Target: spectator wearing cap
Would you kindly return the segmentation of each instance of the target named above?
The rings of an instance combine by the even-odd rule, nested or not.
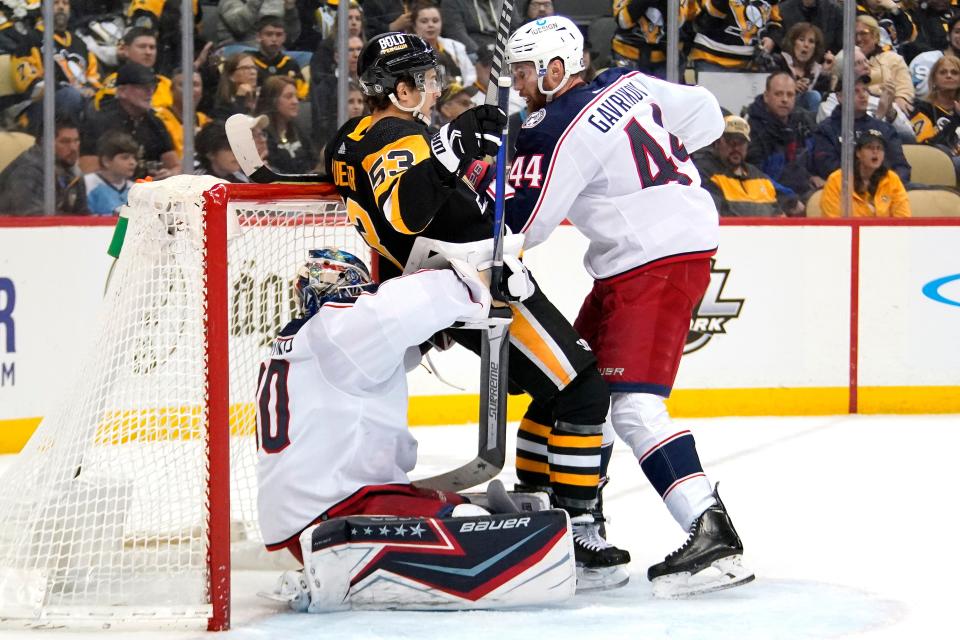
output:
[[[263,86],[268,77],[281,76],[288,77],[294,81],[296,88],[298,99],[304,100],[308,97],[309,87],[303,75],[299,64],[291,57],[284,53],[286,34],[283,21],[275,16],[266,16],[258,22],[257,29],[258,50],[253,54],[253,61],[257,68],[258,84]]]
[[[870,129],[880,131],[887,140],[886,155],[888,166],[897,173],[903,183],[910,183],[910,166],[904,156],[900,139],[894,127],[884,120],[873,117],[867,113],[870,96],[867,90],[870,78],[866,76],[861,76],[855,79],[854,103],[854,130],[859,131]],[[825,179],[840,167],[842,129],[841,124],[842,108],[835,108],[829,118],[821,123],[814,134],[813,169],[816,174]],[[837,92],[838,98],[842,96],[842,87],[838,85]]]
[[[117,55],[122,64],[126,62],[132,62],[142,65],[151,69],[155,69],[157,57],[157,38],[155,33],[143,27],[133,27],[126,32],[117,47]],[[152,101],[153,107],[158,108],[169,106],[172,100],[171,79],[161,74],[155,74],[155,81],[156,85]],[[94,107],[99,110],[115,99],[117,74],[115,72],[108,75],[103,81],[102,86],[94,98]]]
[[[816,127],[814,116],[809,112],[796,108],[796,82],[790,73],[785,71],[776,71],[767,77],[765,91],[754,100],[748,111],[748,120],[752,133],[746,160],[757,166],[769,177],[792,190],[804,200],[814,190],[822,186],[823,180],[817,176],[811,176],[808,169],[813,132]]]
[[[725,117],[725,126],[723,135],[715,141],[709,151],[697,155],[695,162],[701,174],[703,186],[713,197],[721,216],[734,217],[748,217],[790,215],[803,215],[804,207],[792,190],[778,185],[754,165],[746,161],[748,145],[750,141],[750,127],[745,119],[731,115]]]
[[[929,72],[935,62],[945,55],[951,55],[955,57],[960,57],[960,11],[947,22],[945,34],[946,44],[944,48],[920,53],[910,61],[909,67],[917,98],[926,98],[929,90],[928,82]]]
[[[296,0],[220,0],[217,6],[220,18],[217,31],[218,46],[233,45],[244,45],[256,48],[256,26],[261,18],[268,16],[276,16],[283,20],[286,37],[294,42],[299,36],[301,27]]]
[[[443,24],[439,5],[432,0],[417,0],[414,4],[411,12],[413,21],[412,31],[421,38],[437,52],[438,58],[444,69],[447,81],[464,86],[472,85],[476,80],[476,71],[473,63],[469,57],[465,45],[454,39],[440,36]]]
[[[884,120],[893,126],[903,143],[911,143],[915,142],[913,127],[909,120],[908,115],[900,110],[893,102],[893,92],[889,88],[877,96],[868,93],[868,103],[867,114]],[[817,119],[818,124],[829,118],[839,104],[838,92],[834,91],[827,95],[821,103],[817,113]],[[859,47],[855,47],[854,73],[856,77],[869,76],[869,67],[866,59]],[[840,77],[843,65],[843,52],[839,52],[836,57],[832,69],[833,83],[838,85],[837,90],[839,91]]]
[[[180,161],[174,149],[173,142],[162,121],[154,114],[151,103],[155,86],[155,73],[143,65],[128,62],[118,70],[116,84],[116,99],[101,110],[92,114],[87,120],[82,136],[80,164],[85,173],[91,173],[101,169],[96,149],[97,142],[109,131],[118,130],[128,132],[139,145],[137,170],[134,177],[143,178],[149,175],[159,179],[178,173]]]
[[[857,132],[854,160],[854,187],[852,195],[852,217],[911,217],[911,212],[908,197],[901,178],[885,164],[886,149],[889,142],[881,131],[876,129],[864,129]],[[842,177],[839,168],[830,175],[825,185],[821,202],[821,207],[824,217],[840,217],[842,213],[841,201]]]
[[[77,123],[65,115],[56,120],[54,130],[55,176],[55,211],[44,211],[44,159],[42,131],[37,137],[35,144],[15,158],[0,174],[0,213],[17,216],[72,215],[89,213],[82,171],[77,167],[80,145],[80,137]]]

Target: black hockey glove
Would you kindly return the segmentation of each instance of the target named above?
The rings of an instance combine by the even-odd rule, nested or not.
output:
[[[451,122],[443,126],[431,139],[433,157],[446,173],[459,176],[472,160],[482,158],[487,155],[496,155],[501,143],[501,134],[507,120],[506,114],[496,106],[482,105],[466,111]]]

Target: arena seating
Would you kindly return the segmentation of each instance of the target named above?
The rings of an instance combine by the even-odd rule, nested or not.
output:
[[[919,144],[903,145],[904,156],[911,167],[911,180],[916,183],[935,186],[955,187],[957,183],[955,169],[952,161],[946,152],[934,146]]]
[[[0,131],[0,171],[2,171],[16,158],[27,149],[34,145],[35,140],[33,136],[20,132]]]
[[[907,192],[911,207],[912,218],[928,217],[960,217],[960,194],[950,189],[935,189],[914,189]],[[809,199],[806,206],[806,218],[819,218],[823,216],[821,205],[822,190],[818,190]]]

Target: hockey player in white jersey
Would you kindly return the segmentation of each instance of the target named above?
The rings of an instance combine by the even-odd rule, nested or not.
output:
[[[525,248],[541,244],[566,217],[590,240],[584,265],[596,282],[580,311],[575,328],[591,344],[612,394],[611,422],[617,434],[633,449],[647,478],[658,491],[675,520],[690,533],[687,543],[647,571],[657,596],[688,595],[749,582],[754,576],[740,564],[743,546],[718,495],[703,472],[691,433],[672,424],[664,403],[674,382],[693,310],[709,283],[710,259],[718,245],[718,213],[708,192],[700,188],[699,175],[688,154],[711,143],[722,134],[724,124],[718,102],[704,88],[676,85],[626,69],[609,69],[587,85],[578,75],[583,69],[583,36],[569,19],[555,15],[525,24],[512,35],[506,48],[515,87],[527,101],[529,114],[517,137],[515,159],[508,176],[506,219],[512,230],[526,234]],[[547,417],[533,405],[520,428],[518,443],[520,450]]]
[[[489,284],[470,264],[451,259],[451,268],[423,271],[390,280],[377,288],[363,262],[344,250],[311,250],[294,283],[300,315],[283,329],[259,369],[256,400],[258,457],[257,466],[259,523],[268,550],[289,550],[306,569],[284,573],[273,597],[289,602],[295,610],[317,612],[352,606],[479,608],[555,603],[573,594],[576,582],[573,541],[568,516],[560,509],[521,514],[503,493],[501,515],[490,515],[458,494],[413,486],[407,475],[416,465],[417,443],[408,429],[406,371],[420,363],[421,347],[436,333],[453,325],[486,326],[491,303]],[[438,573],[439,564],[450,570]]]

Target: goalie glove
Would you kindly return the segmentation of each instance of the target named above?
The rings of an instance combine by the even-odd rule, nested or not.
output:
[[[519,301],[523,301],[529,298],[536,291],[536,287],[528,271],[518,257],[514,255],[506,254],[503,257],[504,269],[503,273],[506,287],[501,289],[506,291],[510,298]],[[479,271],[486,272],[490,269],[493,263],[492,261],[481,263],[478,267]]]
[[[445,177],[461,175],[471,161],[488,155],[495,156],[502,142],[501,135],[507,120],[506,114],[495,105],[482,105],[466,111],[451,122],[444,125],[431,139],[432,156],[440,168],[441,172]]]
[[[492,306],[493,301],[490,290],[490,269],[479,270],[468,262],[458,259],[450,259],[450,267],[468,289],[471,299],[481,307],[470,315],[457,318],[455,328],[463,328],[484,329],[494,325],[509,324],[512,319],[508,306]]]

